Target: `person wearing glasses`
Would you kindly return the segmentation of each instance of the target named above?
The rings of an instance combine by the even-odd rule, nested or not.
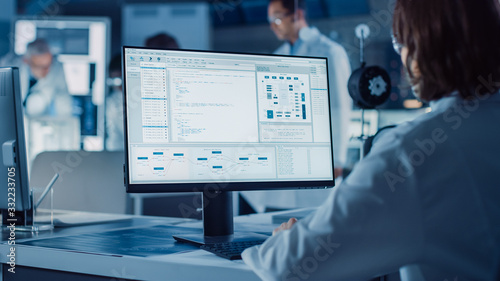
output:
[[[312,215],[299,221],[292,220],[276,229],[274,235],[261,245],[246,249],[242,254],[243,259],[262,280],[365,280],[398,271],[402,281],[421,280],[499,280],[500,256],[500,145],[500,50],[500,2],[496,0],[471,1],[467,0],[396,0],[393,20],[393,31],[395,38],[395,49],[399,52],[414,91],[420,99],[430,102],[431,112],[391,129],[375,141],[371,150],[340,185],[334,188],[325,203]]]
[[[43,39],[39,38],[28,44],[26,52],[22,58],[23,62],[20,68],[21,90],[27,115],[34,117],[47,116],[68,116],[72,114],[72,99],[69,94],[62,66],[54,57],[47,42]]]
[[[351,74],[351,68],[348,56],[344,48],[339,44],[333,41],[326,36],[320,33],[316,27],[309,26],[306,19],[306,0],[270,0],[268,7],[268,19],[271,29],[279,40],[284,41],[283,45],[276,50],[273,54],[304,56],[328,57],[329,82],[332,116],[332,125],[334,133],[334,152],[336,164],[345,164],[347,149],[347,144],[349,140],[348,130],[352,105],[352,101],[349,95],[347,87],[348,80]],[[337,176],[341,170],[339,168]]]
[[[333,145],[335,165],[335,178],[342,175],[343,166],[346,162],[347,150],[349,139],[349,126],[352,107],[352,100],[349,95],[347,87],[348,80],[351,74],[351,66],[345,49],[340,45],[319,32],[318,28],[309,26],[306,20],[306,0],[270,0],[268,7],[268,19],[271,28],[278,39],[284,41],[283,45],[276,50],[274,54],[287,55],[321,57],[328,57],[328,63],[330,98],[331,117],[333,133]],[[259,212],[264,211],[317,206],[324,201],[327,190],[316,190],[312,192],[290,191],[268,191],[264,192],[254,191],[241,193],[254,209]]]

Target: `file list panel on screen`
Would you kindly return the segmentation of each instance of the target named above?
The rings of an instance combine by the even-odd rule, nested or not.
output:
[[[142,116],[142,126],[143,142],[160,143],[168,142],[169,137],[168,132],[167,103],[166,76],[166,63],[142,62],[140,64]]]

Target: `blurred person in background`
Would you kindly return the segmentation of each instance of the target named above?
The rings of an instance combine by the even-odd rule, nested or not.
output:
[[[106,150],[111,151],[120,151],[124,150],[124,130],[123,109],[122,66],[121,67],[122,59],[121,55],[113,57],[109,66],[109,74],[108,85],[110,86],[110,90],[106,100]],[[151,48],[168,49],[179,49],[179,46],[175,38],[165,33],[159,33],[146,39],[144,43],[145,47]]]
[[[48,116],[59,117],[70,116],[72,113],[72,98],[69,94],[62,66],[55,58],[51,52],[48,43],[43,39],[40,38],[28,44],[27,50],[22,59],[23,63],[20,67],[20,80],[24,103],[27,115],[31,117],[37,117]]]
[[[326,36],[320,33],[316,27],[309,26],[306,19],[306,0],[270,0],[268,7],[268,19],[271,29],[279,40],[284,41],[283,45],[276,50],[273,54],[303,56],[324,57],[328,58],[329,83],[330,95],[330,106],[332,113],[332,123],[334,142],[333,144],[336,167],[340,167],[346,160],[350,116],[352,108],[352,101],[349,95],[347,87],[348,80],[351,74],[351,69],[349,59],[345,50],[341,45],[333,41]]]
[[[25,127],[28,144],[28,150],[30,162],[39,153],[45,151],[68,150],[77,149],[80,145],[80,130],[78,117],[73,116],[73,98],[69,92],[62,64],[57,59],[46,40],[41,37],[27,44],[25,55],[18,56],[12,51],[3,58],[0,63],[3,66],[15,66],[19,68],[20,84],[25,116]]]
[[[172,36],[166,33],[160,33],[146,39],[144,43],[145,47],[153,48],[168,49],[178,49],[180,48],[175,38]]]
[[[349,126],[352,107],[352,100],[348,92],[347,86],[351,71],[349,59],[345,50],[342,46],[320,33],[316,27],[309,26],[306,19],[306,0],[270,0],[268,6],[268,18],[271,29],[279,40],[284,41],[283,45],[274,52],[274,54],[287,55],[321,57],[328,57],[328,63],[331,119],[333,134],[333,145],[335,165],[334,173],[336,178],[342,175],[343,166],[346,161],[349,138]],[[304,191],[288,190],[286,191],[268,191],[262,192],[258,191],[246,192],[241,193],[252,208],[258,212],[317,206],[325,200],[328,191],[324,190]]]
[[[109,73],[108,84],[110,87],[106,100],[106,150],[111,151],[124,151],[124,139],[123,100],[122,77],[122,59],[121,55],[118,55],[113,57],[109,64],[108,73]]]

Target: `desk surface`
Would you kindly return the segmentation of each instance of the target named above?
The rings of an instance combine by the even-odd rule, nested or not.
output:
[[[16,266],[25,266],[60,271],[111,277],[116,279],[163,280],[197,280],[260,280],[242,261],[231,261],[220,258],[210,253],[191,246],[183,245],[173,250],[174,240],[170,237],[165,237],[166,244],[171,245],[164,248],[167,254],[158,253],[147,248],[137,248],[134,255],[128,255],[123,252],[109,251],[113,245],[103,246],[101,250],[90,251],[95,246],[85,245],[83,249],[89,250],[75,250],[67,243],[79,243],[82,236],[89,240],[95,237],[107,237],[106,243],[117,243],[108,234],[112,232],[122,237],[132,230],[143,235],[141,239],[147,239],[147,231],[152,230],[169,232],[167,225],[171,225],[175,232],[180,230],[174,226],[190,227],[194,231],[201,231],[201,222],[176,218],[144,217],[131,216],[129,220],[100,224],[62,228],[57,228],[52,231],[36,234],[16,232]],[[235,229],[242,231],[252,230],[259,232],[272,231],[271,216],[266,214],[235,217]],[[8,262],[7,254],[11,246],[5,244],[10,233],[3,232],[2,238],[0,262],[4,264]],[[50,247],[57,241],[56,237],[60,237],[60,246]],[[3,272],[3,276],[13,273]]]

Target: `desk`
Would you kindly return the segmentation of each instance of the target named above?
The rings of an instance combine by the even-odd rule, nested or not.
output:
[[[21,243],[44,238],[65,237],[83,234],[98,233],[120,229],[138,228],[145,229],[160,225],[199,227],[202,222],[176,218],[167,218],[130,216],[127,220],[116,222],[67,228],[57,228],[50,232],[36,234],[16,232],[16,273],[7,272],[9,268],[7,255],[10,247],[6,243],[9,233],[2,233],[2,244],[0,244],[1,280],[5,281],[20,280],[70,280],[74,281],[87,280],[185,280],[261,280],[241,261],[231,261],[220,258],[210,253],[195,248],[191,250],[178,253],[143,257],[139,256],[117,255],[81,252],[54,248],[23,245]],[[272,231],[271,216],[263,214],[235,217],[235,230],[241,229],[244,224],[251,229],[255,227]]]

